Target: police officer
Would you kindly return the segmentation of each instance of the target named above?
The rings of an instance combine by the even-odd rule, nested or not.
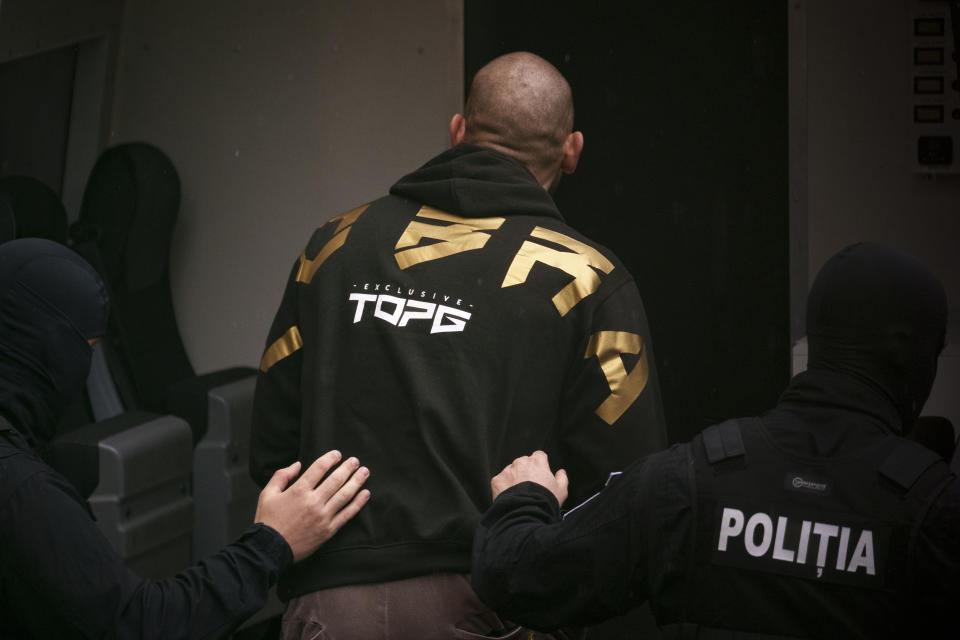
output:
[[[369,497],[369,490],[359,491],[368,474],[353,457],[325,476],[341,458],[339,451],[328,452],[311,464],[297,480],[300,462],[276,472],[260,495],[254,521],[238,540],[170,578],[146,580],[129,571],[92,519],[85,499],[70,482],[47,464],[39,455],[52,438],[64,405],[82,389],[90,367],[91,345],[107,331],[108,300],[105,286],[93,268],[68,248],[45,239],[25,238],[0,244],[0,638],[221,638],[262,607],[279,572],[311,554],[361,509]]]
[[[851,637],[950,635],[945,613],[957,600],[960,577],[960,484],[943,459],[906,437],[930,392],[945,337],[947,302],[942,284],[915,259],[879,245],[857,244],[829,259],[815,280],[808,299],[809,369],[793,379],[775,407],[761,417],[732,420],[709,428],[692,440],[633,463],[593,498],[561,515],[567,484],[564,470],[553,473],[543,452],[517,459],[492,480],[495,502],[482,521],[474,546],[473,582],[482,599],[504,615],[534,628],[592,623],[624,612],[648,600],[665,637]]]

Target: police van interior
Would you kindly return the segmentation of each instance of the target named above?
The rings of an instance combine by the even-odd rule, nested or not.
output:
[[[724,418],[756,414],[773,405],[792,374],[805,368],[804,303],[809,284],[827,257],[855,241],[880,242],[912,254],[930,266],[946,286],[951,317],[936,384],[923,413],[947,432],[951,450],[960,421],[960,5],[954,0],[809,0],[642,3],[504,0],[284,0],[276,3],[121,0],[0,0],[0,241],[36,235],[69,245],[95,265],[111,288],[113,333],[98,348],[85,395],[73,404],[53,458],[72,480],[89,488],[97,521],[130,567],[147,576],[170,575],[232,540],[252,519],[258,491],[246,470],[255,369],[290,266],[314,229],[336,214],[381,195],[390,184],[449,145],[447,122],[460,110],[472,75],[486,62],[508,51],[529,50],[551,61],[569,80],[586,145],[578,168],[554,196],[569,225],[613,250],[636,278],[650,324],[670,442],[680,442]],[[592,630],[590,637],[656,637],[647,610]],[[236,636],[267,637],[283,604],[275,599]]]

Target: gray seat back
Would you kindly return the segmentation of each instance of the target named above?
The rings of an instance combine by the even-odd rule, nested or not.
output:
[[[194,452],[193,491],[196,519],[193,548],[195,562],[233,541],[253,522],[260,490],[250,477],[248,467],[252,406],[256,378],[251,376],[213,388],[208,393],[208,428],[203,438],[198,442]],[[247,628],[282,614],[285,605],[278,598],[274,587],[265,606],[241,626]]]
[[[184,420],[173,416],[162,416],[124,430],[99,440],[99,483],[89,499],[89,503],[101,529],[129,568],[145,578],[169,576],[190,565],[194,511],[189,488],[193,457],[191,429]]]
[[[248,377],[211,389],[208,393],[208,428],[203,438],[198,442],[194,452],[193,479],[193,494],[196,511],[196,524],[194,532],[194,559],[197,560],[220,549],[237,538],[253,521],[259,490],[250,477],[248,469],[252,405],[256,377]]]

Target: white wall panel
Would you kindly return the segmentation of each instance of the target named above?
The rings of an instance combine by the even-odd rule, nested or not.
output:
[[[384,194],[394,181],[448,146],[447,122],[462,103],[462,3],[458,0],[358,0],[261,2],[214,0],[204,2],[127,0],[112,114],[110,144],[141,140],[155,144],[169,154],[181,177],[183,198],[172,250],[172,284],[179,323],[191,362],[202,372],[229,365],[257,363],[287,275],[313,229],[335,215]]]

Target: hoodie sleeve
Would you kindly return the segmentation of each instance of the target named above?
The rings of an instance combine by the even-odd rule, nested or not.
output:
[[[563,401],[560,455],[554,463],[567,469],[571,484],[571,499],[575,502],[599,490],[610,471],[620,470],[641,456],[663,449],[667,442],[659,385],[651,344],[651,337],[639,291],[631,278],[621,283],[597,306],[588,322],[589,330],[582,337],[579,351],[572,356]]]
[[[280,306],[270,329],[261,361],[256,384],[252,416],[250,456],[250,473],[255,482],[263,488],[275,470],[296,462],[300,446],[300,419],[301,413],[300,380],[303,359],[302,338],[300,334],[297,275],[301,266],[299,258],[293,265]]]
[[[914,576],[924,576],[913,588],[919,608],[914,615],[918,636],[933,637],[938,624],[942,622],[943,612],[950,610],[960,599],[960,479],[954,476],[931,505],[920,526],[914,548]]]

